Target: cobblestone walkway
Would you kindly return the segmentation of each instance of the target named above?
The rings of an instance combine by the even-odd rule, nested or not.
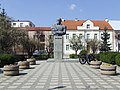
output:
[[[20,70],[20,75],[11,77],[12,76],[4,76],[2,72],[0,75],[0,90],[120,90],[120,77],[119,72],[120,74],[120,68],[117,68],[118,75],[114,76],[111,76],[101,75],[99,69],[94,69],[90,68],[90,66],[86,64],[87,65],[82,65],[78,62],[50,62],[42,61],[44,62],[38,61],[37,60],[37,65],[32,65],[31,68],[32,69]]]

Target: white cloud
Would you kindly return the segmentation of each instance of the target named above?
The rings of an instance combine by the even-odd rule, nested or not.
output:
[[[69,8],[70,10],[74,10],[76,7],[76,5],[75,4],[71,4]]]

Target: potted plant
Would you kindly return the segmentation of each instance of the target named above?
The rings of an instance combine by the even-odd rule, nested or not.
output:
[[[101,74],[110,75],[115,75],[116,73],[116,65],[108,64],[104,64],[100,65]]]
[[[27,59],[27,61],[28,61],[30,65],[35,65],[36,63],[36,61],[34,57],[32,55],[32,57]]]
[[[29,66],[29,62],[27,61],[19,61],[18,64],[20,69],[29,69],[30,67]]]
[[[90,67],[94,68],[95,69],[99,69],[101,64],[102,64],[102,61],[95,60],[90,62]]]
[[[10,64],[11,65],[4,65],[3,69],[4,73],[3,71],[4,75],[9,76],[14,76],[19,75],[19,66],[18,65],[14,65]]]

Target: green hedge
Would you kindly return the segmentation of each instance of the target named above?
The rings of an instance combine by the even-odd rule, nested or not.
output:
[[[118,56],[115,57],[115,62],[119,67],[120,65],[120,53],[116,55]]]
[[[21,61],[23,61],[27,59],[28,58],[27,55],[15,55],[15,60],[16,62]]]
[[[3,67],[5,65],[14,64],[15,62],[15,56],[11,54],[0,54],[0,67]]]
[[[69,57],[72,58],[78,58],[78,55],[74,54],[70,54]]]
[[[79,54],[87,54],[88,53],[87,50],[81,50]]]
[[[44,60],[48,59],[48,54],[41,54],[39,55],[33,55],[33,57],[37,60]]]
[[[104,62],[112,64],[116,64],[115,61],[115,57],[117,56],[118,52],[104,52],[100,53],[100,60]]]
[[[94,54],[95,58],[99,61],[100,61],[100,54]]]

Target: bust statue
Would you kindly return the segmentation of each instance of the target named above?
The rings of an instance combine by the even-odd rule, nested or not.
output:
[[[51,27],[53,35],[60,36],[67,34],[66,33],[66,26],[61,24],[62,20],[60,17],[58,20],[57,18],[57,23],[51,26],[53,27]]]

